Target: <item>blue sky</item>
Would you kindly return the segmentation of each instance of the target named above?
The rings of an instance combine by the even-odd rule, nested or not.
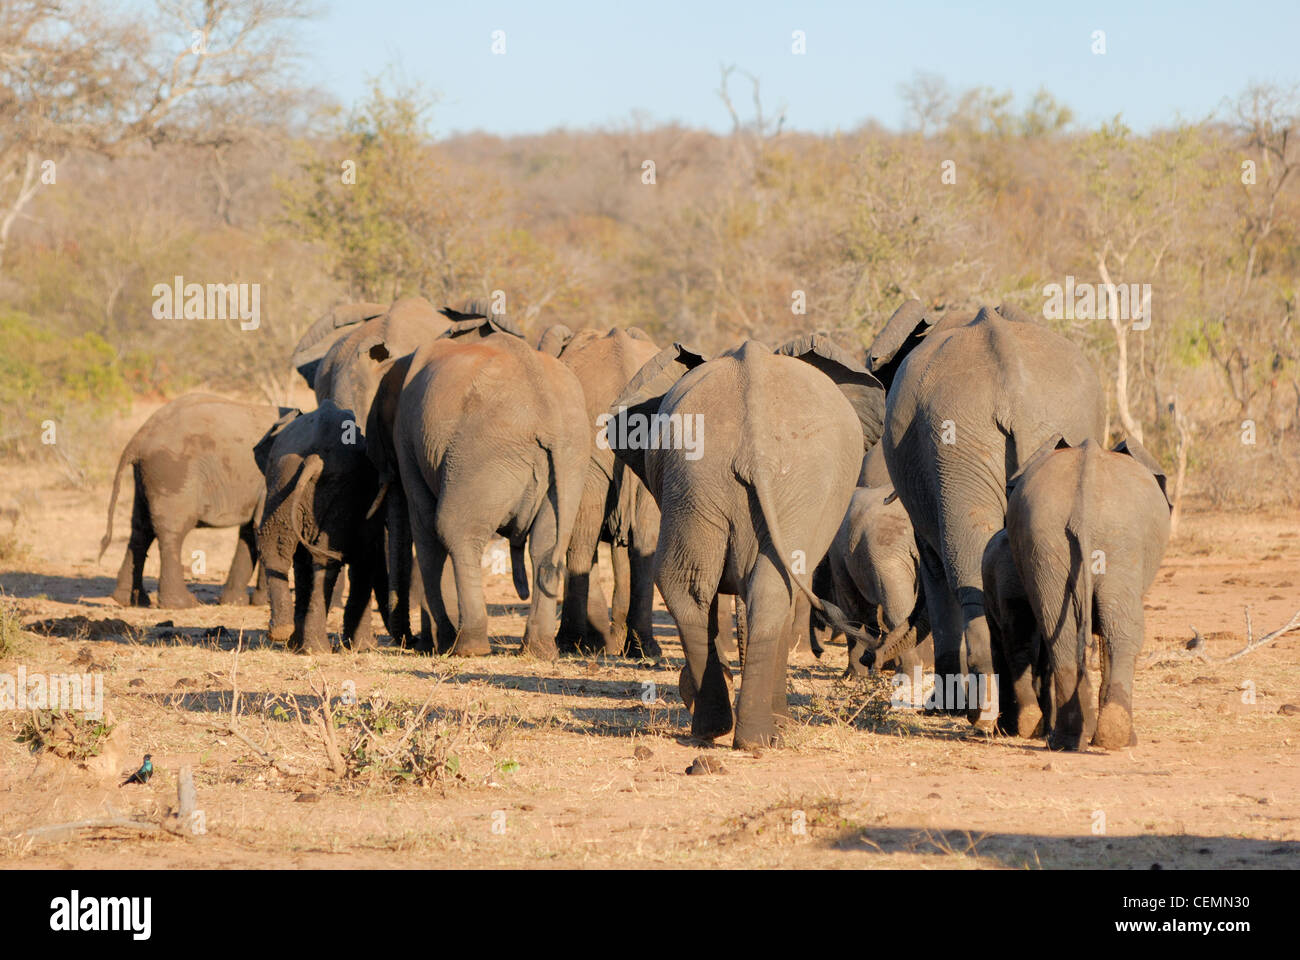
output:
[[[1013,92],[1022,106],[1039,87],[1046,87],[1088,126],[1119,113],[1138,129],[1209,115],[1252,81],[1300,82],[1300,1],[1269,0],[1241,5],[1203,2],[981,3],[977,8],[944,4],[652,0],[591,2],[476,3],[469,0],[329,0],[323,17],[305,29],[308,52],[307,78],[350,104],[365,92],[366,79],[392,64],[442,97],[431,118],[436,135],[480,129],[501,135],[627,123],[637,110],[651,121],[674,121],[724,131],[731,122],[717,96],[720,63],[733,63],[761,78],[765,109],[787,108],[787,127],[820,132],[850,129],[869,117],[896,128],[905,115],[896,87],[920,70],[940,75],[957,91],[980,85]],[[1093,30],[1105,30],[1106,54],[1091,53]],[[806,33],[806,55],[790,52],[795,29]],[[505,31],[506,55],[492,54],[492,33]],[[749,88],[733,87],[733,95],[748,108]]]

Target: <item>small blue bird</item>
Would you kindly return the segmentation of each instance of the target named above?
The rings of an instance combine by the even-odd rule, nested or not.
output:
[[[146,784],[152,775],[153,769],[151,755],[146,754],[143,759],[143,763],[141,767],[125,781],[123,782],[122,786],[132,783]]]

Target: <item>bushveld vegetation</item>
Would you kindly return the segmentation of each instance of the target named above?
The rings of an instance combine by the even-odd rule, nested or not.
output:
[[[1300,463],[1300,350],[1296,330],[1300,249],[1300,94],[1257,85],[1226,99],[1217,114],[1138,133],[1119,116],[1090,130],[1044,90],[1019,103],[1006,91],[951,91],[940,78],[919,74],[899,87],[910,118],[901,132],[871,124],[825,136],[797,132],[798,117],[764,117],[756,79],[724,67],[717,90],[701,90],[733,124],[726,135],[633,119],[623,126],[507,138],[475,133],[435,138],[436,97],[422,86],[380,77],[364,102],[342,107],[294,84],[291,25],[310,12],[293,0],[232,0],[199,6],[208,51],[231,50],[224,60],[187,51],[188,31],[131,30],[128,15],[81,9],[98,27],[67,43],[68,17],[35,0],[14,0],[0,19],[0,207],[0,454],[57,457],[74,482],[111,470],[111,454],[94,446],[96,419],[120,411],[132,394],[173,394],[194,386],[283,400],[293,376],[286,359],[302,331],[336,301],[422,294],[438,304],[504,293],[508,312],[532,332],[555,320],[577,327],[638,324],[663,343],[679,338],[711,351],[751,336],[771,343],[814,327],[862,345],[904,298],[916,296],[935,309],[965,311],[1008,300],[1066,333],[1090,355],[1108,388],[1111,433],[1138,435],[1166,464],[1181,490],[1223,507],[1296,499],[1291,477]],[[259,283],[263,315],[257,330],[241,330],[238,320],[156,319],[153,288],[182,275],[187,283]],[[1045,315],[1046,287],[1077,284],[1150,284],[1150,315],[1139,320]],[[41,444],[44,421],[71,425],[55,445]]]

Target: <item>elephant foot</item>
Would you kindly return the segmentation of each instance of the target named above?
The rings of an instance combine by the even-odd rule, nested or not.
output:
[[[240,606],[247,605],[248,599],[246,588],[239,588],[237,589],[223,589],[218,601],[218,605],[229,606]]]
[[[1076,752],[1080,747],[1080,737],[1078,733],[1072,734],[1055,730],[1047,737],[1047,745],[1050,750]]]
[[[268,591],[262,590],[254,589],[249,600],[250,605],[257,606],[263,606],[267,604],[269,600]]]
[[[733,748],[739,750],[759,750],[781,746],[783,741],[777,725],[775,716],[769,716],[764,723],[747,723],[742,719],[736,726],[736,731],[733,741]]]
[[[486,630],[473,630],[469,631],[459,631],[451,648],[448,652],[451,656],[460,657],[470,657],[489,656],[492,651]]]
[[[678,691],[687,710],[692,712],[697,689],[688,665],[684,665],[679,674]]]
[[[272,642],[281,643],[289,643],[295,646],[295,639],[300,645],[300,638],[295,638],[294,631],[293,626],[284,626],[272,624],[268,631],[268,637]]]
[[[333,649],[327,637],[317,636],[313,636],[304,639],[298,648],[299,653],[311,655],[325,655],[333,652]]]
[[[663,657],[662,649],[654,637],[644,638],[636,634],[630,634],[624,654],[628,658],[657,660]]]
[[[1130,713],[1120,703],[1112,702],[1104,705],[1101,710],[1093,740],[1093,745],[1109,750],[1134,745],[1136,741]]]
[[[1042,713],[1037,704],[1031,702],[1019,708],[1016,730],[1017,736],[1026,739],[1031,739],[1041,734]]]
[[[160,609],[187,609],[196,607],[201,604],[188,589],[182,588],[178,591],[165,593],[160,590],[158,600]]]
[[[377,649],[378,645],[376,638],[373,632],[369,632],[363,636],[354,636],[347,644],[348,648],[354,652],[363,652]]]
[[[150,608],[152,604],[147,591],[141,590],[117,590],[112,594],[112,598],[119,606],[126,607]]]

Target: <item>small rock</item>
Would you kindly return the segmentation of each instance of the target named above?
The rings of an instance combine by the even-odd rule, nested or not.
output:
[[[128,682],[128,687],[139,687],[145,685],[144,679],[140,678],[134,678]]]
[[[653,751],[649,748],[643,745],[637,745],[634,750],[634,757],[639,760],[643,760],[651,758],[653,755]]]
[[[685,771],[687,775],[724,774],[727,772],[725,766],[718,760],[701,755],[697,757]]]
[[[1291,716],[1300,715],[1300,705],[1289,703],[1285,703],[1279,708],[1278,713],[1282,715]]]
[[[937,792],[932,792],[927,795],[927,799],[942,799],[940,794]]]
[[[315,803],[320,801],[320,795],[313,793],[300,793],[295,797],[295,802],[300,803]]]
[[[1048,762],[1041,768],[1045,771],[1054,771],[1055,767],[1051,761]]]
[[[1161,870],[1163,869],[1160,863],[1157,862],[1152,864],[1150,868],[1152,870]]]

